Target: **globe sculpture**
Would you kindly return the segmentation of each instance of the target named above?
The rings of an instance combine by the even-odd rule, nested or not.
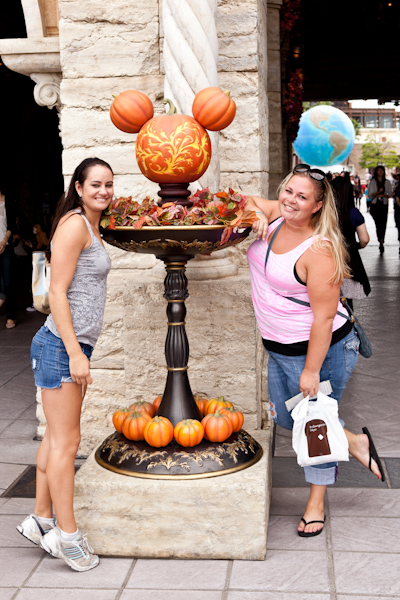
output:
[[[302,162],[312,165],[325,166],[330,166],[342,163],[350,154],[353,148],[355,139],[355,133],[353,125],[349,117],[342,111],[334,107],[327,105],[319,105],[311,108],[302,114],[300,121],[298,134],[293,145],[296,153]]]

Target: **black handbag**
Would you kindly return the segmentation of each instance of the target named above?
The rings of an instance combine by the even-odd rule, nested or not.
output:
[[[347,315],[337,310],[337,314],[352,322],[356,333],[360,341],[359,348],[359,352],[363,357],[368,358],[372,355],[372,347],[364,330],[348,304],[345,297],[341,296],[341,302],[348,312],[348,315]],[[265,268],[266,266],[269,254],[273,242],[279,230],[283,224],[283,220],[275,230],[268,245],[265,261]],[[284,297],[298,304],[310,307],[310,303],[298,299],[293,297]]]

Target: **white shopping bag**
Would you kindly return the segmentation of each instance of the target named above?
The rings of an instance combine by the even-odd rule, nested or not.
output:
[[[310,400],[309,396],[305,397],[292,411],[292,417],[294,421],[292,440],[292,444],[297,456],[297,461],[300,466],[312,466],[324,463],[349,460],[348,447],[348,442],[338,417],[338,404],[336,400],[318,391],[316,400]]]

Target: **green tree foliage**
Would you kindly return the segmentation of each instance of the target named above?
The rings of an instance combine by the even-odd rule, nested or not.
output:
[[[390,169],[395,168],[400,166],[400,160],[390,143],[377,142],[372,135],[367,138],[367,143],[362,144],[361,149],[362,153],[359,163],[362,168],[374,168],[379,165],[383,165]]]

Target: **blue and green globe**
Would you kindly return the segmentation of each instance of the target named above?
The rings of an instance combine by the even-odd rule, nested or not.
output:
[[[355,130],[349,117],[342,111],[330,105],[317,105],[304,112],[301,116],[298,133],[293,145],[296,153],[302,162],[316,166],[331,166],[343,162],[350,154],[353,148],[355,139]]]

